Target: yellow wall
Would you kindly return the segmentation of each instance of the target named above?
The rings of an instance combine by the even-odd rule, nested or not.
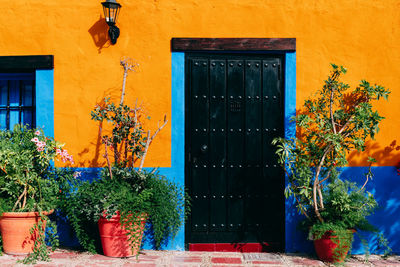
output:
[[[132,103],[137,98],[145,104],[152,118],[148,125],[154,128],[165,112],[170,119],[171,99],[170,38],[175,37],[295,37],[297,41],[297,106],[301,105],[304,99],[321,86],[329,70],[329,63],[341,64],[349,69],[345,79],[355,86],[360,78],[383,84],[392,90],[389,102],[379,105],[378,109],[387,119],[383,122],[376,142],[371,143],[371,155],[377,156],[379,165],[395,165],[400,159],[400,150],[395,150],[400,144],[398,139],[400,127],[400,51],[398,47],[400,39],[400,1],[388,0],[308,0],[134,0],[119,0],[122,6],[118,24],[121,34],[116,45],[111,47],[104,37],[108,28],[103,19],[101,1],[87,0],[52,1],[48,0],[0,0],[1,7],[0,55],[28,55],[53,54],[55,58],[54,78],[55,116],[55,138],[66,143],[79,166],[97,166],[103,162],[102,153],[96,153],[97,133],[97,124],[90,120],[90,111],[100,99],[108,94],[116,96],[123,79],[119,61],[122,56],[130,56],[140,64],[140,72],[130,74],[128,81],[128,101]],[[168,124],[151,146],[147,166],[170,166],[170,140],[171,124]],[[362,164],[362,158],[356,155],[350,155],[352,165]]]

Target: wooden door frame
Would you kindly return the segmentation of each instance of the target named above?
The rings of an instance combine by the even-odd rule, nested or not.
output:
[[[171,51],[176,52],[203,51],[240,51],[244,52],[249,51],[296,51],[296,38],[172,38],[171,43]]]
[[[184,95],[185,91],[185,66],[184,61],[186,52],[221,52],[258,53],[262,54],[271,53],[280,54],[284,55],[285,59],[284,93],[285,97],[284,110],[285,114],[284,129],[285,138],[289,138],[295,136],[295,124],[290,122],[290,118],[295,115],[296,103],[296,38],[172,38],[171,42],[172,62],[172,114],[176,113],[175,109],[179,109],[179,123],[184,123],[185,109],[185,99]],[[296,236],[296,222],[291,219],[291,216],[288,217],[289,212],[293,210],[292,204],[287,201],[285,204],[285,251],[291,251],[291,244],[293,240],[293,236]],[[179,166],[185,165],[184,153],[180,153]],[[185,129],[185,125],[176,125],[181,130]],[[184,139],[184,133],[176,134]],[[178,173],[185,173],[184,167]],[[180,151],[185,151],[185,147],[180,147]],[[187,245],[187,240],[184,241],[185,245]],[[175,129],[175,124],[171,126]],[[172,164],[176,160],[171,160]],[[175,104],[179,104],[178,108]]]

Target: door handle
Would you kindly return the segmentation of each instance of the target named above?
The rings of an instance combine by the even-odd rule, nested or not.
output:
[[[202,144],[201,150],[202,152],[206,152],[208,148],[208,146],[204,144],[203,146]]]

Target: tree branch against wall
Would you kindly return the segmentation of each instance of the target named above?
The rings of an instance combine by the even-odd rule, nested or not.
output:
[[[105,98],[102,104],[96,105],[95,109],[90,113],[93,120],[101,122],[101,124],[106,123],[111,126],[112,131],[111,135],[103,134],[103,129],[100,130],[102,137],[102,142],[105,148],[105,152],[103,156],[106,160],[111,179],[113,178],[112,171],[112,166],[125,167],[129,167],[134,168],[136,162],[140,159],[139,167],[137,171],[140,172],[144,165],[145,159],[151,144],[160,131],[164,128],[168,121],[165,114],[161,124],[159,120],[156,130],[153,133],[149,130],[145,130],[142,120],[146,117],[142,106],[136,101],[132,108],[124,103],[126,88],[126,83],[129,72],[135,72],[139,66],[135,61],[128,57],[125,57],[120,60],[120,64],[123,68],[123,81],[121,89],[121,94],[119,104],[116,104],[110,101],[110,98]],[[112,151],[114,158],[112,162],[109,151]]]
[[[356,150],[365,151],[365,143],[368,138],[373,138],[379,130],[379,124],[383,118],[377,111],[373,109],[372,103],[382,98],[387,99],[390,91],[379,85],[372,85],[363,79],[359,86],[353,90],[349,91],[350,85],[340,81],[341,75],[346,73],[346,68],[332,64],[332,72],[315,98],[306,100],[302,111],[294,118],[300,135],[290,141],[282,138],[277,138],[273,142],[277,147],[280,164],[284,166],[289,178],[289,183],[285,191],[286,196],[293,196],[300,212],[309,218],[315,216],[322,223],[324,219],[319,212],[324,209],[324,203],[323,184],[328,182],[338,167],[343,167],[347,165],[346,155],[350,152]],[[374,159],[370,158],[369,162],[373,163]]]

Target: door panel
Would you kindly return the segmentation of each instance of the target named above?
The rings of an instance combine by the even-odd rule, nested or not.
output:
[[[284,232],[284,201],[283,197],[284,177],[283,172],[277,165],[274,149],[271,145],[272,138],[283,135],[283,111],[282,75],[283,59],[277,56],[210,54],[187,54],[186,59],[186,159],[186,181],[192,200],[192,211],[186,233],[187,243],[232,243],[263,242],[274,243],[283,248]]]

